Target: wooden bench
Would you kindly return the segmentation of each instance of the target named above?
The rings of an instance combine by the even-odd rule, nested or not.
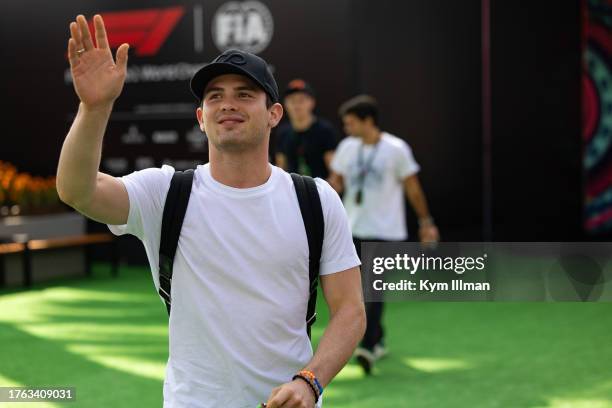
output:
[[[32,284],[31,254],[34,252],[57,249],[81,247],[85,247],[85,272],[88,277],[91,273],[91,256],[88,247],[99,244],[107,244],[111,245],[111,273],[114,278],[118,275],[118,252],[116,242],[114,236],[109,233],[93,233],[81,235],[44,239],[36,239],[21,243],[8,243],[0,244],[0,288],[6,285],[6,275],[4,259],[6,255],[13,254],[22,254],[24,285],[29,288]]]

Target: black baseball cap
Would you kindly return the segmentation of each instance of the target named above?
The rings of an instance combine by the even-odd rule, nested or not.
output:
[[[279,102],[279,91],[275,80],[265,60],[254,54],[235,49],[231,49],[224,52],[208,64],[195,73],[190,82],[190,87],[192,92],[198,100],[202,100],[205,88],[210,81],[218,76],[226,74],[236,74],[245,76],[251,80],[265,91],[274,103]]]
[[[291,94],[299,92],[305,93],[309,95],[314,98],[315,94],[314,90],[310,84],[302,79],[297,78],[290,81],[284,93],[285,97]]]

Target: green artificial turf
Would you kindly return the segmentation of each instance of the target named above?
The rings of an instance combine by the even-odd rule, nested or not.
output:
[[[373,377],[366,378],[355,364],[349,364],[325,391],[325,406],[329,408],[402,407],[471,407],[592,408],[612,407],[612,303],[389,303],[386,311],[387,343],[391,354],[376,365]],[[62,282],[25,291],[0,291],[0,386],[76,386],[77,402],[69,404],[49,403],[0,403],[0,407],[160,407],[162,403],[162,385],[167,354],[167,320],[164,307],[155,293],[148,268],[122,268],[119,279],[108,278],[108,270],[100,265],[91,279]],[[326,303],[321,299],[319,303],[319,318],[312,333],[316,342],[327,322]]]

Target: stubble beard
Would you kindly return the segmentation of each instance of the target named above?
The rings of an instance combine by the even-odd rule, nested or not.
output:
[[[227,131],[221,131],[226,133],[220,137],[219,136],[210,138],[211,142],[216,149],[221,152],[234,153],[242,153],[252,150],[261,144],[265,137],[265,131],[262,129],[234,129]]]

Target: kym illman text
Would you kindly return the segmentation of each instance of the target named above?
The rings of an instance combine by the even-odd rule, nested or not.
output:
[[[451,280],[450,284],[447,282],[431,282],[430,280],[424,279],[416,281],[403,279],[397,282],[384,282],[381,280],[377,280],[373,281],[373,288],[377,291],[424,291],[432,293],[446,291],[490,291],[491,287],[489,282],[465,282],[461,280]]]

